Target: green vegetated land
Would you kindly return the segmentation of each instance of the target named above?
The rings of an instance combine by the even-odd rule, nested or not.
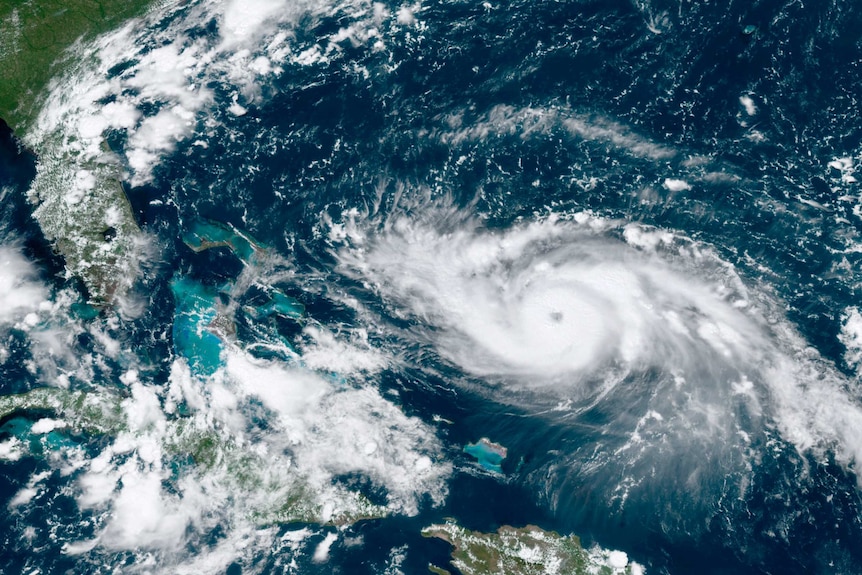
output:
[[[462,575],[637,575],[643,573],[641,566],[630,562],[624,553],[598,549],[590,551],[583,548],[578,537],[573,535],[562,536],[552,531],[545,531],[538,527],[529,525],[522,528],[503,526],[495,533],[482,533],[469,530],[450,520],[444,524],[432,525],[422,530],[422,536],[443,539],[453,546],[451,563]],[[450,575],[449,571],[435,565],[429,565],[429,571],[435,575]]]
[[[0,5],[0,115],[13,129],[24,130],[36,112],[34,102],[56,71],[54,67],[65,49],[82,37],[90,38],[120,25],[124,20],[143,14],[154,0],[1,0]]]

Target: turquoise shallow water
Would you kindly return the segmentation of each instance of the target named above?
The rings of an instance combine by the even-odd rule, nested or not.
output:
[[[192,367],[205,375],[212,375],[221,365],[222,340],[208,328],[217,317],[218,294],[214,291],[189,280],[180,280],[172,283],[172,290],[175,296],[177,310],[173,325],[172,341],[177,352],[189,358]]]
[[[476,443],[470,443],[464,447],[464,452],[473,457],[475,457],[479,465],[490,471],[498,473],[503,473],[502,464],[506,456],[505,447],[495,444],[484,438]]]

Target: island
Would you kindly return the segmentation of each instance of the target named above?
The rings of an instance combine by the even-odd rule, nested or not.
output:
[[[202,476],[235,492],[254,496],[253,500],[263,504],[250,507],[249,516],[259,526],[278,524],[312,524],[341,527],[364,520],[379,519],[391,515],[387,507],[375,504],[362,494],[337,485],[314,486],[300,473],[271,470],[268,460],[259,454],[240,448],[227,433],[219,430],[199,428],[194,418],[179,416],[166,421],[164,449],[177,474],[185,473]],[[18,450],[41,451],[61,448],[75,442],[73,435],[84,439],[100,435],[113,437],[138,431],[131,425],[123,408],[123,398],[120,394],[106,391],[70,391],[59,388],[36,388],[28,392],[0,397],[0,423],[6,424],[20,418],[17,425],[6,425],[6,432],[13,434],[11,441]],[[44,445],[39,440],[46,437]]]
[[[462,575],[641,575],[645,572],[642,566],[629,560],[627,554],[621,551],[611,551],[595,547],[585,550],[578,537],[571,535],[566,536],[531,525],[519,528],[503,526],[495,533],[483,533],[469,530],[459,525],[452,519],[445,523],[432,525],[422,530],[423,537],[443,539],[453,546],[451,563]],[[431,564],[428,571],[439,575],[449,573],[444,568]]]
[[[63,426],[76,433],[104,434],[118,431],[123,426],[123,415],[119,398],[114,396],[94,394],[83,391],[70,391],[62,388],[47,387],[33,389],[23,393],[0,396],[0,423],[20,414],[49,414],[63,419]]]

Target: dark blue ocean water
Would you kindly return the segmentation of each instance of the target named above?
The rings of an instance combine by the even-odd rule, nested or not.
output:
[[[237,118],[226,111],[235,92],[214,81],[216,124],[206,135],[206,147],[185,142],[157,168],[152,185],[126,190],[140,225],[158,241],[160,262],[146,270],[147,310],[123,336],[150,360],[155,381],[166,381],[172,345],[156,336],[173,322],[172,277],[179,271],[209,286],[221,286],[242,272],[242,264],[226,250],[193,253],[180,240],[191,221],[208,218],[243,229],[290,260],[292,279],[283,286],[322,325],[355,325],[360,318],[341,303],[344,293],[365,301],[392,330],[372,330],[373,344],[400,351],[412,361],[384,371],[374,382],[382,390],[398,390],[399,404],[409,414],[455,422],[438,426],[455,466],[449,497],[442,509],[428,505],[415,517],[359,524],[363,546],[334,548],[332,563],[317,565],[308,560],[302,568],[309,573],[379,573],[393,547],[408,545],[404,573],[424,573],[429,562],[443,565],[449,550],[444,543],[419,537],[420,528],[443,517],[456,517],[465,527],[492,531],[501,525],[535,524],[626,551],[652,574],[862,573],[862,501],[855,475],[833,461],[797,454],[768,429],[753,444],[758,454],[753,479],[742,498],[737,463],[722,459],[722,453],[680,453],[678,469],[660,468],[622,507],[612,497],[624,465],[606,464],[599,472],[585,470],[600,452],[621,444],[649,381],[633,382],[633,392],[566,420],[538,416],[455,383],[472,379],[419,342],[396,337],[410,324],[334,268],[337,263],[325,236],[317,232],[323,213],[335,218],[349,208],[410,215],[422,203],[414,199],[445,197],[492,229],[504,229],[552,209],[558,213],[590,210],[608,217],[674,230],[712,247],[751,285],[766,286],[786,306],[786,318],[820,354],[851,379],[838,338],[842,310],[860,302],[862,220],[841,196],[861,193],[827,163],[862,150],[862,12],[851,2],[424,2],[420,35],[395,27],[385,32],[390,53],[375,53],[349,44],[322,70],[297,66],[261,87],[263,96]],[[34,174],[34,158],[14,145],[7,131],[0,142],[3,235],[23,243],[45,277],[60,286],[57,263],[28,217],[23,194]],[[13,573],[26,561],[44,572],[105,572],[102,567],[59,554],[58,538],[21,546],[19,518],[2,518],[2,569]],[[478,473],[462,446],[485,435],[509,448],[502,476]],[[0,465],[0,493],[6,502],[41,464],[34,458]],[[0,392],[23,391],[36,383],[22,368],[26,345],[0,367]],[[340,14],[299,21],[294,32],[297,46],[337,31]],[[55,523],[69,527],[81,519],[62,491],[62,477],[45,503]],[[690,460],[703,457],[710,469],[694,488],[685,476]],[[491,126],[482,136],[455,137],[462,127]],[[668,190],[665,178],[685,178],[690,189]],[[299,336],[290,322],[273,325],[286,338]],[[758,112],[749,118],[740,96],[752,97]],[[525,136],[542,113],[547,123]]]

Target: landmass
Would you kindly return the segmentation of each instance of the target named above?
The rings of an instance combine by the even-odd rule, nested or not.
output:
[[[238,493],[244,493],[265,504],[251,508],[250,517],[259,525],[304,523],[328,526],[344,526],[360,521],[387,517],[391,512],[384,506],[374,504],[362,494],[336,485],[311,487],[307,479],[297,472],[284,473],[280,470],[270,471],[268,462],[259,455],[242,449],[231,440],[210,429],[199,429],[191,418],[178,417],[167,421],[165,451],[169,459],[178,463],[177,469],[188,468],[189,472],[204,475]],[[0,422],[8,422],[17,417],[28,418],[30,424],[7,426],[17,445],[32,445],[35,439],[48,432],[52,436],[47,448],[60,448],[70,443],[59,439],[73,435],[103,435],[115,436],[130,431],[121,395],[103,391],[96,392],[70,391],[59,388],[38,388],[28,392],[0,397]]]
[[[443,524],[432,525],[422,530],[422,536],[442,539],[454,546],[451,563],[462,575],[643,575],[643,566],[629,561],[626,553],[619,551],[610,551],[599,548],[585,549],[577,536],[571,535],[565,536],[530,525],[520,528],[503,526],[495,533],[482,533],[469,530],[451,520]],[[449,573],[437,565],[429,565],[429,571],[438,575]]]
[[[80,39],[90,39],[115,28],[128,19],[143,14],[154,4],[154,0],[47,0],[29,1],[14,0],[0,4],[0,116],[18,133],[26,132],[37,114],[41,94],[62,65],[62,57],[66,49]]]
[[[64,136],[56,133],[49,141],[40,141],[33,149],[38,158],[37,175],[28,193],[28,199],[35,208],[33,214],[45,237],[65,260],[68,275],[82,280],[86,288],[89,302],[99,308],[110,306],[130,289],[139,274],[138,265],[143,243],[141,231],[133,215],[131,206],[119,179],[120,169],[118,161],[112,153],[106,152],[99,157],[81,161],[71,149],[58,143]]]
[[[204,285],[187,277],[177,277],[170,283],[176,306],[172,332],[173,345],[177,353],[187,358],[194,373],[204,376],[212,375],[221,365],[221,355],[224,343],[235,340],[237,304],[231,296],[236,284],[245,284],[241,278],[227,282],[217,288]],[[206,220],[197,220],[190,223],[188,231],[182,235],[184,243],[196,253],[215,248],[228,248],[247,267],[267,266],[274,256],[271,250],[244,232],[224,223]],[[306,310],[300,302],[274,287],[260,285],[259,289],[267,300],[257,305],[244,305],[241,311],[257,322],[252,329],[260,341],[255,345],[294,352],[292,346],[274,330],[267,330],[267,326],[259,322],[274,315],[294,320],[302,319]]]
[[[228,224],[209,220],[200,219],[191,222],[188,229],[183,235],[183,242],[196,253],[215,248],[225,247],[229,249],[246,265],[251,265],[259,263],[259,259],[264,259],[267,252],[267,248],[248,234]]]
[[[229,431],[216,429],[209,423],[201,424],[188,409],[180,405],[165,422],[163,449],[175,472],[200,475],[247,498],[249,518],[260,526],[301,523],[340,527],[365,520],[385,518],[392,513],[386,506],[375,504],[362,493],[337,484],[316,485],[299,470],[271,465],[271,460],[238,444]],[[19,394],[0,396],[0,423],[8,423],[16,418],[25,420],[6,428],[18,446],[39,445],[39,437],[48,434],[47,449],[60,448],[69,444],[64,439],[72,435],[109,436],[142,432],[129,422],[122,390],[71,391],[63,388],[45,387]],[[222,303],[219,293],[229,295],[234,283],[230,281],[216,290],[181,275],[171,283],[176,303],[172,338],[176,353],[185,359],[194,377],[209,378],[223,365],[222,353],[226,345],[235,345],[234,305]],[[258,265],[267,260],[267,249],[239,230],[218,222],[193,222],[185,239],[195,251],[227,246],[246,266]],[[298,320],[304,311],[301,303],[273,288],[268,300],[253,312],[263,318],[273,314]],[[282,340],[273,340],[273,344],[290,345]],[[0,443],[0,460],[4,450]]]
[[[123,414],[119,400],[81,391],[70,391],[60,388],[37,388],[24,393],[0,396],[0,423],[17,414],[38,413],[45,413],[63,418],[64,424],[72,431],[103,434],[118,431],[123,425]]]
[[[232,441],[209,429],[200,430],[189,420],[181,419],[174,423],[166,449],[173,459],[188,458],[194,472],[210,476],[237,493],[243,493],[265,503],[253,508],[250,515],[256,524],[263,526],[278,524],[314,524],[326,526],[346,526],[360,521],[384,518],[391,514],[388,508],[373,503],[364,495],[337,485],[321,486],[317,485],[312,489],[311,482],[300,473],[270,468],[270,461],[237,445]]]
[[[0,115],[11,127],[19,141],[25,142],[38,159],[37,175],[27,197],[34,206],[34,217],[57,253],[65,258],[68,276],[82,280],[90,302],[99,308],[111,305],[130,288],[138,274],[137,264],[141,233],[121,183],[119,161],[101,140],[101,153],[82,153],[85,148],[63,121],[54,132],[36,134],[37,117],[45,104],[51,80],[81,65],[80,56],[68,48],[119,26],[124,21],[145,13],[155,0],[50,0],[28,1],[13,0],[0,6]]]

